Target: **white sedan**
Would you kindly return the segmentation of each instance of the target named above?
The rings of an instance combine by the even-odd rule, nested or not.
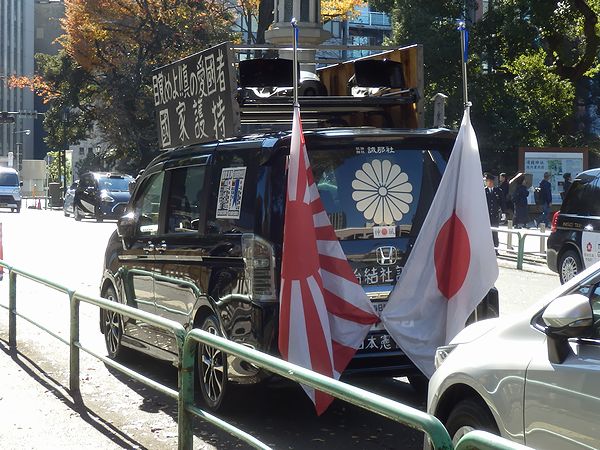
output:
[[[597,263],[548,295],[544,299],[518,315],[478,322],[466,328],[447,346],[439,348],[436,355],[436,371],[429,383],[428,412],[436,416],[444,423],[455,442],[469,430],[482,429],[537,449],[552,449],[559,450],[600,448],[600,263]]]

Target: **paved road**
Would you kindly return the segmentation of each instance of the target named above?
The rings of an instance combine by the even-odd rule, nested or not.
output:
[[[82,356],[82,404],[73,401],[68,392],[68,355],[66,346],[22,320],[18,322],[19,353],[10,356],[7,347],[7,312],[0,308],[0,411],[12,410],[8,420],[0,421],[0,440],[5,448],[45,448],[176,448],[177,437],[175,402],[112,370],[87,355]],[[378,449],[396,448],[417,449],[422,445],[422,434],[338,401],[321,417],[316,417],[311,403],[297,385],[282,382],[263,386],[238,389],[238,401],[227,414],[227,418],[277,448]],[[100,277],[105,243],[115,228],[115,223],[78,222],[63,217],[60,211],[23,210],[21,214],[0,213],[4,239],[4,260],[74,288],[96,293]],[[502,314],[518,312],[552,287],[558,286],[558,276],[518,271],[501,266],[498,282]],[[19,308],[65,338],[68,334],[68,309],[65,297],[21,279],[18,284]],[[403,379],[353,379],[351,382],[424,410],[424,400]],[[174,388],[178,385],[175,368],[140,355],[133,355],[126,361],[138,370]],[[196,421],[195,448],[237,449],[245,446],[206,424]],[[82,306],[82,343],[105,355],[102,336],[98,330],[98,310],[90,306]],[[0,303],[7,304],[7,282],[0,284]],[[514,261],[501,259],[500,265],[514,267]],[[20,387],[27,395],[16,395]],[[55,433],[65,428],[65,434]]]

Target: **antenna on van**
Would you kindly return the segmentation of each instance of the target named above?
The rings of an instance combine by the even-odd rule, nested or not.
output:
[[[299,106],[298,97],[298,59],[297,55],[298,49],[298,35],[299,29],[295,17],[291,19],[291,23],[294,35],[293,38],[293,97],[294,107]]]

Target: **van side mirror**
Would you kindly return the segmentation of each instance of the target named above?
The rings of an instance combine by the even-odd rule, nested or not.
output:
[[[135,215],[133,212],[129,212],[118,220],[117,226],[117,230],[118,234],[121,238],[123,245],[124,249],[128,249],[132,244],[135,235],[136,225]]]
[[[547,307],[542,315],[542,320],[545,326],[544,332],[547,336],[548,353],[549,361],[555,364],[562,364],[570,352],[570,347],[568,343],[569,338],[582,336],[585,331],[589,330],[593,323],[593,312],[588,297],[581,294],[571,294],[553,300]]]
[[[23,181],[20,181],[19,184],[20,187],[24,186],[23,185]]]

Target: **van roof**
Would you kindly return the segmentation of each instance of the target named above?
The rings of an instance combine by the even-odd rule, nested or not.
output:
[[[8,172],[17,174],[19,173],[15,170],[17,169],[1,166],[0,166],[0,172]]]

